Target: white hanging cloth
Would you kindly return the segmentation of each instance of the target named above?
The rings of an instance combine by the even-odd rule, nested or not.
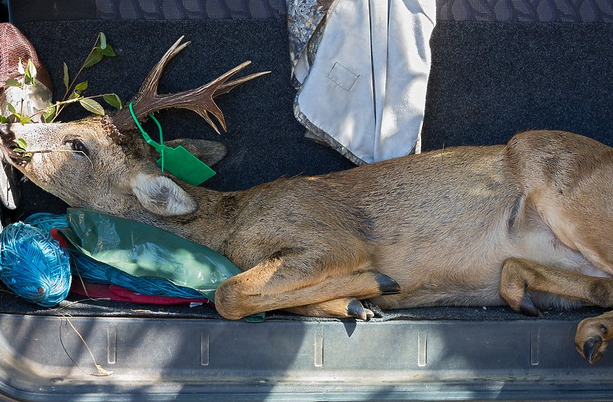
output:
[[[299,89],[295,101],[295,114],[298,120],[306,126],[312,136],[331,145],[357,164],[373,162],[406,155],[413,151],[419,152],[420,135],[424,116],[427,85],[431,63],[429,41],[436,22],[435,0],[335,0],[328,4],[327,12],[299,54],[294,57],[293,75]],[[314,0],[321,9],[322,0]]]

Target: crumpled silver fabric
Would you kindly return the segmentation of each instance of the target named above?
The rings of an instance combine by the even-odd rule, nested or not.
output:
[[[317,45],[319,43],[320,35],[313,37],[316,32],[321,33],[325,24],[324,18],[330,6],[335,0],[287,0],[287,13],[289,40],[289,45],[290,59],[293,68],[296,65],[306,45],[310,42],[310,46],[307,50],[310,57],[314,57]]]

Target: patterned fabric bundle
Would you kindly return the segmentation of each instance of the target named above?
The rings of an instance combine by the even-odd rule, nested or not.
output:
[[[0,83],[4,84],[7,78],[18,78],[22,75],[17,71],[20,58],[24,64],[30,59],[37,70],[37,78],[48,90],[52,89],[52,85],[50,77],[47,71],[29,40],[14,26],[9,23],[0,23]]]
[[[0,115],[10,118],[8,120],[14,120],[9,109],[9,104],[24,115],[31,116],[46,108],[52,102],[52,83],[49,75],[29,40],[14,26],[9,23],[0,23]],[[20,195],[18,183],[13,168],[7,164],[0,163],[0,201],[9,209],[16,209],[19,203]],[[26,68],[29,59],[36,69],[36,80],[34,85],[28,85],[23,88],[14,86],[5,86],[7,79],[19,79],[24,78],[19,67]],[[42,121],[42,112],[32,121]]]

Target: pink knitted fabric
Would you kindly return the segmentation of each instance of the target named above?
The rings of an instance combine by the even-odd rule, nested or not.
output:
[[[37,70],[37,80],[44,85],[50,90],[52,90],[52,85],[50,77],[46,69],[40,60],[33,46],[30,42],[16,27],[9,23],[0,23],[0,95],[3,90],[2,86],[8,78],[21,78],[18,69],[19,57],[25,67],[28,59],[31,59]]]

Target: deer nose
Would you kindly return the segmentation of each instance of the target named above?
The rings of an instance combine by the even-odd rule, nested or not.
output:
[[[14,136],[13,132],[10,129],[10,124],[0,124],[0,136],[4,137],[3,138],[8,135],[13,135],[14,138]]]
[[[14,141],[16,137],[14,133],[11,129],[11,125],[9,124],[0,124],[0,137],[2,145],[7,148],[10,148]]]

